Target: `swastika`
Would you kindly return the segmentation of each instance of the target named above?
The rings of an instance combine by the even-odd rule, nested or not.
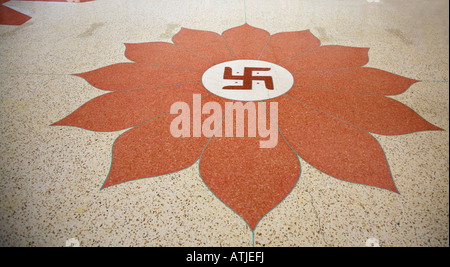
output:
[[[224,78],[224,79],[229,80],[242,80],[244,85],[240,86],[227,86],[223,87],[223,89],[230,90],[252,90],[252,87],[253,81],[264,81],[265,83],[266,88],[270,90],[274,90],[274,86],[273,79],[271,76],[253,76],[253,72],[256,71],[268,71],[272,69],[270,68],[257,68],[245,67],[244,70],[244,75],[242,76],[234,76],[232,73],[232,69],[229,67],[225,67]]]

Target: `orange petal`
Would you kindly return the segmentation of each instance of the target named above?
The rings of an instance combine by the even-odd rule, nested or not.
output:
[[[299,72],[336,69],[343,68],[360,67],[368,63],[368,48],[347,47],[345,46],[329,45],[331,46],[323,46],[301,55],[281,64],[284,67],[294,73]]]
[[[140,63],[148,63],[157,65],[177,67],[195,70],[199,70],[199,71],[208,69],[213,63],[181,47],[170,43],[160,42],[152,42],[150,43],[126,44],[126,49],[125,56],[131,60]]]
[[[113,158],[109,175],[101,189],[121,183],[138,179],[159,176],[175,172],[191,166],[198,160],[209,138],[201,137],[181,137],[177,138],[173,137],[170,131],[170,125],[176,116],[169,113],[134,128],[121,135],[115,142],[113,146]],[[191,121],[191,130],[192,128],[192,119]]]
[[[174,43],[183,47],[195,53],[212,61],[217,64],[220,63],[235,60],[230,50],[224,40],[222,36],[216,33],[208,31],[195,30],[184,28],[182,28],[180,32],[175,35],[172,39]]]
[[[313,35],[308,29],[304,31],[284,32],[275,34],[271,36],[269,41],[261,57],[261,60],[271,62],[277,64],[283,62],[292,58],[300,55],[310,50],[320,46],[320,40]]]
[[[236,59],[244,59],[257,60],[261,55],[269,39],[270,35],[267,31],[244,24],[244,25],[227,30],[222,35]]]
[[[296,84],[301,85],[305,85],[335,89],[368,93],[386,95],[393,95],[400,94],[407,90],[410,86],[418,81],[407,78],[378,69],[362,67],[364,68],[355,68],[324,71],[317,72],[297,73],[293,74]]]
[[[103,90],[114,91],[143,88],[167,85],[171,85],[197,82],[201,82],[202,74],[201,72],[177,68],[135,63],[120,63],[100,68],[96,70],[76,75],[85,79],[93,86]]]
[[[71,0],[19,0],[22,1],[32,1],[47,2],[68,2]],[[78,0],[79,3],[86,2],[94,1],[96,0]],[[76,3],[78,2],[74,2],[72,3]]]
[[[144,89],[120,91],[105,94],[91,100],[57,123],[53,124],[55,126],[60,125],[81,127],[88,130],[105,132],[108,131],[117,131],[138,125],[164,113],[169,112],[172,104],[179,101],[186,102],[191,102],[193,99],[193,94],[209,94],[203,87],[201,83],[197,84],[190,84],[159,87]]]
[[[283,96],[278,99],[280,109],[279,120],[279,124],[280,130],[288,142],[301,158],[319,170],[335,178],[354,183],[373,186],[390,190],[394,192],[398,192],[396,188],[385,156],[381,147],[375,138],[367,132],[350,125],[338,119],[332,117],[298,102],[286,96]]]
[[[31,19],[31,17],[16,11],[8,7],[1,5],[3,3],[8,1],[2,1],[4,2],[0,2],[0,25],[21,25],[25,23],[27,21]]]
[[[300,165],[297,156],[280,135],[277,145],[273,148],[260,148],[260,137],[247,137],[247,126],[244,137],[213,137],[207,146],[200,159],[200,173],[205,183],[217,197],[246,221],[253,231],[261,218],[281,202],[291,191],[298,181],[300,173]]]
[[[373,133],[385,135],[398,135],[421,131],[436,130],[442,130],[426,121],[410,108],[395,100],[384,96],[358,93],[301,86],[296,85],[289,91],[288,95],[294,98],[325,112],[365,130]]]

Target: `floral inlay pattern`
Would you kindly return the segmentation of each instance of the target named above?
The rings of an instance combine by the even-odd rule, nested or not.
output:
[[[285,32],[271,35],[268,31],[245,24],[228,30],[221,35],[214,32],[182,28],[172,39],[173,43],[157,42],[126,44],[125,56],[132,62],[119,63],[76,75],[83,78],[94,87],[111,92],[91,100],[54,125],[80,127],[88,130],[106,132],[129,129],[114,142],[111,168],[103,188],[138,179],[164,175],[190,167],[199,160],[200,175],[208,188],[225,204],[245,220],[251,229],[255,229],[261,218],[281,202],[292,190],[298,182],[301,172],[299,157],[326,174],[344,181],[386,189],[398,193],[382,147],[371,134],[398,135],[416,132],[442,130],[425,120],[410,108],[387,96],[401,94],[417,81],[375,68],[367,67],[369,49],[334,45],[321,45],[320,40],[309,31]],[[261,148],[259,139],[249,135],[229,137],[218,133],[226,128],[211,123],[215,128],[207,134],[192,134],[187,137],[173,136],[170,130],[173,122],[179,115],[169,111],[174,103],[185,102],[193,112],[202,103],[219,103],[224,117],[229,102],[241,102],[222,98],[205,89],[202,80],[204,72],[217,64],[237,60],[248,60],[269,62],[278,65],[291,73],[295,82],[290,90],[278,97],[253,102],[259,118],[267,119],[267,125],[275,123],[279,140],[275,147]],[[189,123],[191,130],[212,117],[211,113],[202,109]],[[248,124],[244,123],[244,134],[250,131]],[[273,112],[273,103],[277,104],[277,113]]]

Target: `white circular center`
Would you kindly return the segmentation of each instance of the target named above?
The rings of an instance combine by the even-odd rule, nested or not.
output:
[[[202,83],[207,90],[214,94],[227,99],[242,101],[255,101],[271,99],[283,95],[291,89],[294,83],[294,78],[290,72],[281,66],[268,62],[257,60],[236,60],[218,64],[210,68],[203,74]]]

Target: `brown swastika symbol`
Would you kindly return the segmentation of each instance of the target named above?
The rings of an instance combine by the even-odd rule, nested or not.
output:
[[[252,90],[252,82],[255,81],[264,81],[267,89],[272,90],[274,90],[274,86],[272,77],[268,76],[253,76],[253,72],[256,71],[268,71],[272,69],[270,68],[257,68],[245,67],[244,70],[244,75],[242,76],[234,76],[232,73],[232,69],[229,67],[225,67],[224,78],[224,79],[229,80],[242,80],[244,85],[240,86],[226,86],[222,88],[225,89],[229,89],[234,90],[232,89],[243,90]]]

